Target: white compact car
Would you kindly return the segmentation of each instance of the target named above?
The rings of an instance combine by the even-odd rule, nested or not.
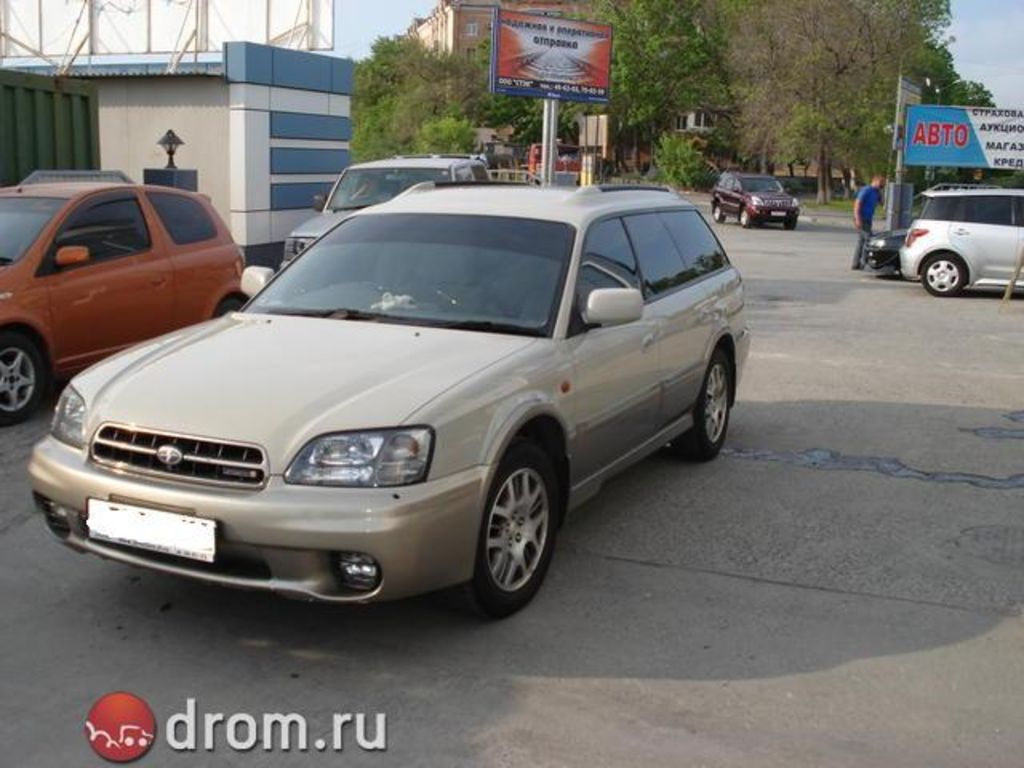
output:
[[[341,603],[395,598],[461,584],[477,607],[490,616],[507,616],[535,595],[551,560],[556,535],[567,511],[597,493],[607,478],[666,445],[679,456],[706,461],[719,454],[749,342],[740,276],[695,206],[666,189],[597,187],[571,191],[502,185],[429,184],[350,216],[279,272],[253,267],[243,274],[243,290],[255,296],[241,312],[164,337],[110,359],[75,378],[59,400],[51,435],[36,446],[29,469],[38,507],[51,531],[73,550],[209,582]]]
[[[967,288],[1005,288],[1013,279],[1024,243],[1024,190],[977,188],[924,192],[925,202],[920,216],[912,224],[900,253],[901,273],[906,279],[920,279],[925,289],[934,296],[944,297],[957,295]],[[1018,280],[1016,287],[1024,290],[1024,280]]]

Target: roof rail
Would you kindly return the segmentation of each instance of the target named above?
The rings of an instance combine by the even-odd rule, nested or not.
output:
[[[966,190],[984,190],[1003,189],[997,185],[976,183],[939,183],[925,190],[925,192],[955,191]]]
[[[602,184],[591,187],[603,193],[628,192],[658,192],[672,194],[678,196],[678,192],[672,188],[666,185],[640,184]]]

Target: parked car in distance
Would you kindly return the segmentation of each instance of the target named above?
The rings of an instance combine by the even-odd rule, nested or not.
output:
[[[712,191],[712,215],[715,221],[722,223],[733,217],[745,228],[765,223],[782,223],[785,229],[796,229],[800,213],[799,200],[785,190],[780,182],[773,176],[726,172],[721,174]]]
[[[351,215],[281,273],[252,266],[242,279],[253,300],[239,313],[132,349],[79,375],[61,395],[50,435],[35,447],[29,470],[38,508],[51,532],[74,550],[198,580],[339,603],[392,599],[461,584],[480,611],[496,618],[520,609],[537,593],[553,554],[555,537],[567,511],[599,492],[603,481],[665,445],[681,457],[710,461],[721,449],[749,343],[741,278],[697,209],[671,191],[590,187],[575,191],[511,185],[438,185]]]
[[[353,165],[343,171],[326,199],[317,199],[313,207],[320,214],[308,220],[291,232],[285,242],[282,267],[335,225],[355,211],[388,201],[416,184],[433,181],[458,181],[462,182],[489,181],[488,167],[480,157],[471,155],[417,155],[404,156]]]
[[[162,187],[79,183],[60,185],[41,184],[0,190],[0,427],[27,419],[56,380],[66,379],[103,358],[131,345],[242,307],[245,298],[239,289],[243,263],[239,249],[209,201],[201,195]]]
[[[1021,249],[1024,245],[1024,189],[953,189],[946,191],[930,191],[923,193],[925,201],[919,217],[914,220],[900,252],[901,272],[906,279],[920,279],[923,286],[932,296],[945,297],[960,295],[965,289],[1005,289],[1013,278]],[[1024,288],[1023,279],[1015,287]]]

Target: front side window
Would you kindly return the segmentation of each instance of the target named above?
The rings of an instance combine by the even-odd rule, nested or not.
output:
[[[972,195],[963,197],[962,206],[962,220],[966,222],[984,224],[1011,226],[1013,222],[1012,203],[1012,198],[1006,195],[1000,196],[977,196]]]
[[[685,266],[672,238],[658,213],[627,216],[624,220],[637,257],[644,282],[645,293],[649,299],[671,291],[691,278],[690,270]]]
[[[22,197],[0,197],[0,266],[10,265],[20,260],[35,241],[45,226],[65,203],[64,199],[52,198]]]
[[[345,171],[327,204],[325,210],[330,211],[354,210],[386,202],[418,183],[446,181],[451,181],[448,168],[353,168]]]
[[[174,242],[179,245],[185,245],[212,239],[217,235],[216,226],[201,203],[191,198],[177,194],[148,192],[147,196],[157,213],[163,225]]]
[[[150,246],[150,238],[147,226],[139,204],[134,196],[116,193],[84,202],[70,215],[61,228],[55,243],[57,248],[68,246],[83,246],[89,248],[91,261],[101,261],[134,254],[148,250]]]
[[[636,259],[621,220],[616,218],[599,222],[593,225],[588,232],[584,247],[584,260],[594,263],[622,280],[626,287],[640,288],[638,271]]]
[[[544,336],[552,333],[575,235],[573,227],[557,222],[489,216],[425,214],[383,214],[352,217],[311,247],[250,304],[247,312],[304,315]]]
[[[659,214],[669,231],[681,255],[688,274],[691,279],[723,268],[728,263],[724,252],[708,226],[698,212],[693,210],[665,212]]]

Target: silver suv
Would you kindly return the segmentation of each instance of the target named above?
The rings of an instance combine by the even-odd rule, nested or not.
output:
[[[980,189],[961,189],[945,191],[929,191],[923,194],[925,199],[921,214],[912,224],[900,252],[901,272],[906,279],[920,279],[925,289],[934,296],[944,297],[957,295],[967,288],[1005,288],[1013,278],[1024,241],[1024,190]],[[1015,287],[1024,289],[1024,280],[1020,280]]]
[[[721,449],[749,343],[741,278],[698,210],[675,193],[661,189],[586,188],[578,191],[475,184],[421,186],[387,203],[351,215],[281,273],[253,266],[243,274],[243,289],[255,296],[244,310],[133,349],[78,376],[61,395],[50,436],[36,446],[29,470],[38,507],[50,530],[67,546],[106,558],[198,580],[339,603],[390,599],[461,584],[477,608],[495,618],[517,611],[537,593],[553,556],[555,538],[567,512],[596,494],[607,479],[664,446],[683,458],[710,461]]]
[[[282,267],[340,221],[355,211],[385,202],[419,183],[438,181],[472,182],[489,180],[487,166],[480,157],[465,155],[417,155],[413,156],[397,156],[393,158],[354,165],[343,171],[326,199],[317,199],[313,207],[321,214],[308,220],[294,230],[285,241]]]

